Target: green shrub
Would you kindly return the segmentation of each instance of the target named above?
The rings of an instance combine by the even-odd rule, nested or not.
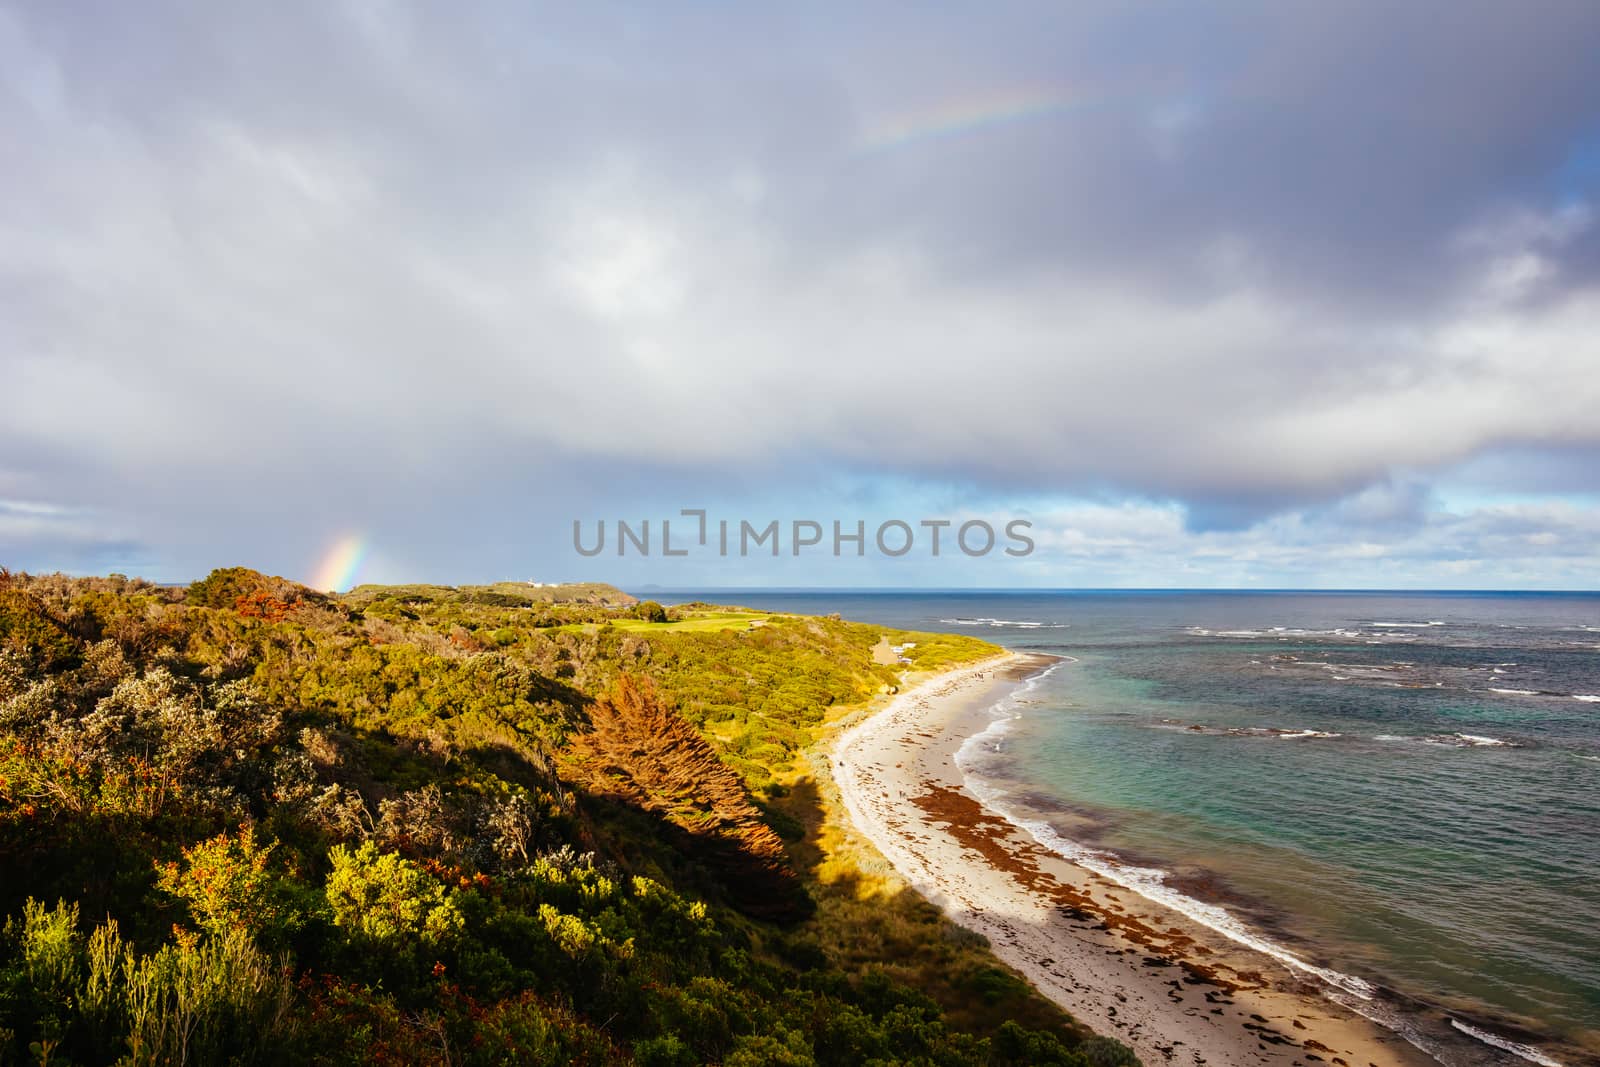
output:
[[[837,941],[837,910],[814,924],[797,908],[780,929],[742,898],[799,880],[777,835],[801,843],[812,814],[801,782],[780,807],[755,807],[752,796],[784,797],[778,782],[833,707],[863,702],[899,676],[872,656],[886,630],[834,620],[740,613],[723,629],[716,609],[658,607],[525,587],[369,587],[337,599],[244,569],[227,569],[180,593],[129,581],[0,575],[0,899],[0,1052],[0,1063],[594,1064],[1039,1063],[1125,1067],[1127,1051],[1113,1042],[1084,1043],[1003,971],[970,966],[977,941],[943,944],[928,923],[911,924],[893,945],[966,961],[935,983],[896,958],[892,977]],[[655,686],[652,716],[619,717],[603,701],[624,674]],[[916,666],[986,654],[981,642],[917,635]],[[927,993],[980,1027],[1020,1006],[1030,1025],[974,1034],[954,1029]],[[664,722],[677,731],[646,760],[635,749]],[[635,617],[701,623],[639,630]],[[687,841],[719,825],[723,839]],[[80,915],[108,918],[85,930]]]
[[[326,898],[335,924],[350,931],[353,937],[380,945],[412,944],[432,948],[461,936],[465,921],[454,898],[437,879],[396,853],[382,853],[369,841],[354,851],[337,845],[328,853],[332,868],[326,882]]]
[[[687,1044],[675,1035],[670,1034],[661,1037],[651,1038],[636,1042],[633,1047],[634,1062],[639,1067],[694,1067],[702,1061]]]
[[[1080,1045],[1078,1051],[1091,1067],[1140,1067],[1140,1062],[1132,1050],[1118,1041],[1109,1037],[1095,1035],[1088,1038]]]
[[[79,928],[77,906],[60,903],[52,910],[31,899],[25,903],[21,927],[9,922],[5,938],[18,949],[14,963],[0,971],[0,1004],[23,1029],[6,1026],[13,1044],[25,1042],[37,1060],[55,1056],[139,1067],[178,1063],[262,1064],[284,1062],[297,1029],[292,1010],[294,988],[281,964],[260,953],[244,931],[234,930],[221,937],[190,937],[164,945],[152,954],[142,954],[121,938],[115,921],[101,925],[85,938]]]
[[[224,936],[166,945],[152,956],[139,956],[124,947],[122,985],[129,1054],[124,1061],[129,1067],[179,1063],[264,1063],[285,1061],[297,1029],[292,1011],[294,988],[284,968],[260,953],[243,931],[234,930]]]
[[[184,900],[195,923],[208,934],[221,937],[232,931],[242,931],[253,937],[281,947],[301,924],[290,903],[288,894],[267,867],[274,846],[261,847],[256,841],[254,827],[244,826],[235,834],[221,834],[184,849],[181,862],[171,862],[158,868],[157,886]]]

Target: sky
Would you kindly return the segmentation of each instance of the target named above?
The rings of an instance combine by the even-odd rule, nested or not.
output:
[[[14,570],[133,574],[180,582],[235,563],[343,589],[358,581],[596,580],[666,586],[1600,588],[1600,6],[1588,1],[1178,5],[542,4],[0,2],[0,563]],[[663,556],[660,523],[688,530],[684,508],[760,529],[780,521],[781,550]],[[921,521],[1030,523],[1030,554],[931,552]],[[867,551],[791,550],[793,521],[865,523]],[[616,521],[652,525],[651,554],[616,554]],[[872,532],[900,520],[918,537],[904,556],[877,551]],[[592,558],[573,546],[592,539],[604,519],[612,540]]]

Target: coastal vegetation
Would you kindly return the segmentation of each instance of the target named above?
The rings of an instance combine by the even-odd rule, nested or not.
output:
[[[640,604],[608,586],[364,586],[338,597],[235,567],[179,589],[123,578],[0,575],[0,1064],[495,1064],[1057,1064],[1092,1067],[1132,1062],[1125,1048],[1082,1030],[898,881],[835,818],[809,754],[828,725],[921,672],[994,654],[978,640],[705,605]],[[882,664],[872,650],[886,640],[904,648],[905,663]]]

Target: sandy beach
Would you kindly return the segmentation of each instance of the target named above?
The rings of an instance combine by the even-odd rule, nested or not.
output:
[[[1129,1044],[1147,1066],[1169,1063],[1224,1065],[1341,1065],[1345,1067],[1413,1067],[1436,1062],[1395,1033],[1326,998],[1319,980],[1061,858],[983,806],[965,787],[954,757],[964,741],[989,723],[988,709],[1021,680],[1049,665],[1051,658],[1016,654],[941,674],[901,693],[879,712],[841,732],[831,749],[832,772],[851,820],[907,882],[957,922],[988,937],[997,955],[1087,1026]]]

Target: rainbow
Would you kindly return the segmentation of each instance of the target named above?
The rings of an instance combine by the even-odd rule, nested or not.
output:
[[[367,554],[368,546],[361,535],[352,533],[339,537],[325,552],[316,566],[308,584],[314,589],[332,592],[346,591],[353,586],[355,576]]]
[[[915,112],[901,115],[868,127],[856,143],[858,152],[875,152],[928,140],[963,135],[992,127],[1047,118],[1062,114],[1082,104],[1084,95],[1058,87],[1033,87],[992,91],[975,97],[946,102]]]

